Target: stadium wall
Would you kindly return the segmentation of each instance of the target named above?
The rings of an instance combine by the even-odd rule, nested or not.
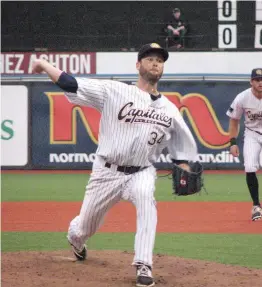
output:
[[[62,91],[57,87],[44,75],[31,75],[30,66],[34,58],[43,57],[42,54],[2,54],[1,92],[2,106],[1,131],[1,161],[2,169],[91,169],[97,147],[98,129],[100,114],[91,108],[74,106],[67,101]],[[199,159],[206,169],[243,169],[243,158],[233,158],[228,151],[228,119],[225,113],[236,94],[249,87],[249,75],[252,68],[257,66],[257,59],[261,56],[261,52],[246,53],[187,53],[187,58],[181,53],[170,53],[170,59],[167,63],[164,76],[159,84],[159,90],[169,98],[181,111],[197,142],[199,150]],[[137,80],[137,74],[134,68],[136,60],[136,53],[111,53],[109,58],[108,53],[65,53],[61,58],[61,53],[52,53],[54,64],[77,76],[119,80],[131,84]],[[160,169],[170,168],[170,157],[168,152],[164,151],[155,166]],[[243,127],[240,131],[240,148],[242,148]],[[52,55],[47,55],[46,59],[50,60]]]

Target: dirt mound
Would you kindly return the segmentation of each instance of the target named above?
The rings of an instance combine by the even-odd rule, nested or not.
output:
[[[2,287],[9,287],[18,286],[25,287],[29,286],[68,287],[91,287],[95,286],[106,287],[128,287],[135,286],[135,269],[131,265],[133,254],[128,252],[110,251],[89,251],[88,258],[85,262],[76,262],[70,251],[58,251],[54,252],[6,252],[2,253]],[[197,260],[186,259],[162,255],[155,255],[153,272],[157,286],[180,287],[209,287],[253,286],[251,287],[261,286],[262,276],[262,269],[253,269],[242,267],[226,265],[216,263]]]

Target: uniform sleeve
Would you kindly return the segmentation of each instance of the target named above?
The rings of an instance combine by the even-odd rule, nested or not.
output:
[[[170,154],[173,159],[178,160],[196,161],[198,160],[198,156],[197,145],[192,134],[190,130],[186,124],[178,109],[175,107],[174,112],[175,110],[175,115],[173,121],[173,127],[170,140],[168,142],[168,147],[167,147]]]
[[[230,118],[237,119],[239,120],[242,116],[243,112],[242,98],[239,94],[235,99],[230,106],[231,107],[227,110],[226,115],[230,117]]]
[[[87,106],[92,107],[96,109],[101,112],[103,109],[104,104],[108,96],[108,92],[107,85],[106,81],[94,79],[88,79],[76,78],[78,88],[76,93],[72,93],[66,92],[65,94],[69,102],[83,106]]]

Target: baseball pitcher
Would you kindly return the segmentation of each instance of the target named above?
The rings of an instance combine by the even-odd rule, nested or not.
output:
[[[233,156],[238,157],[239,155],[239,150],[236,139],[239,133],[240,120],[244,112],[245,120],[244,144],[243,151],[244,163],[246,175],[246,182],[253,202],[253,206],[251,212],[251,216],[252,222],[262,218],[262,211],[259,199],[259,185],[256,173],[260,166],[262,154],[262,68],[257,68],[252,70],[250,83],[251,87],[238,94],[231,105],[226,114],[230,117],[229,124],[229,130],[231,141],[230,151]]]
[[[79,105],[93,107],[101,113],[101,117],[98,146],[91,174],[80,212],[70,223],[67,238],[72,247],[74,254],[78,260],[85,260],[87,255],[86,242],[99,229],[108,210],[121,200],[128,200],[136,207],[137,227],[135,239],[135,254],[132,265],[136,266],[137,286],[154,286],[155,282],[152,275],[153,253],[156,232],[157,220],[156,202],[154,197],[156,173],[153,163],[156,162],[162,151],[166,147],[177,165],[184,170],[189,170],[190,165],[188,163],[197,159],[197,147],[193,137],[176,106],[158,91],[157,85],[162,75],[165,61],[169,58],[168,52],[156,43],[143,45],[139,52],[136,64],[139,75],[136,85],[129,85],[118,81],[77,78],[73,77],[42,60],[36,60],[33,65],[33,71],[37,73],[46,72],[54,83],[64,90],[66,96],[70,102]]]

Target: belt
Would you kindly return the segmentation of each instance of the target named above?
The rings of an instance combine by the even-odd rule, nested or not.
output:
[[[262,133],[259,132],[251,129],[247,127],[248,130],[258,133],[260,135],[262,135]]]
[[[134,166],[117,166],[117,169],[115,170],[122,172],[126,174],[132,174],[137,172],[145,168],[146,167]],[[104,167],[111,168],[112,165],[110,163],[106,162]]]

